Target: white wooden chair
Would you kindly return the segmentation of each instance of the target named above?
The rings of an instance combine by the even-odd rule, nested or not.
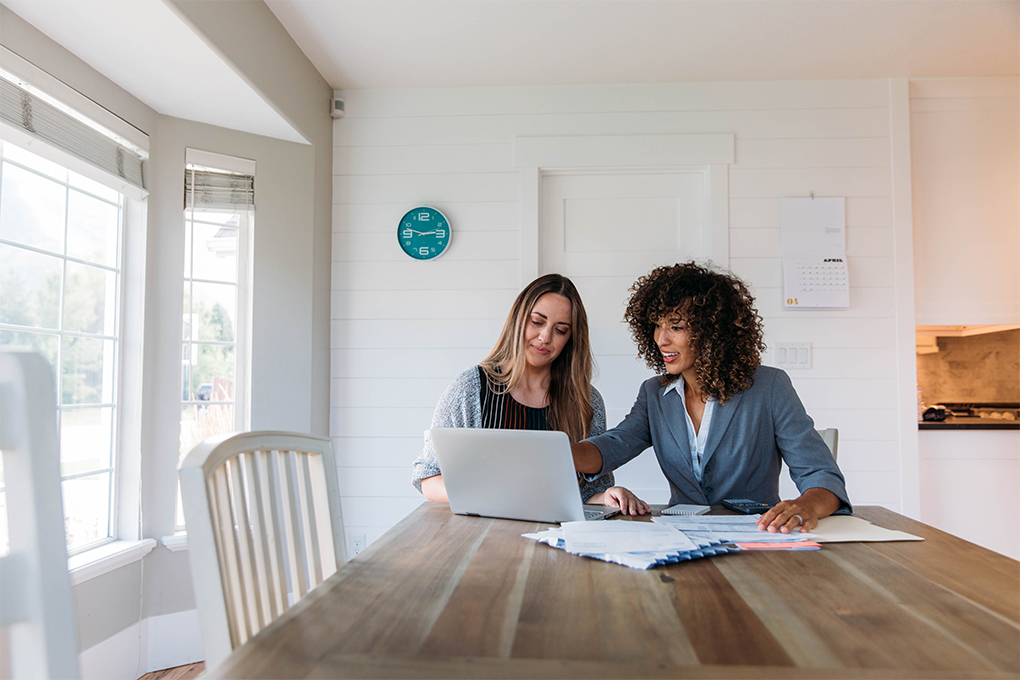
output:
[[[207,668],[215,668],[233,651],[346,563],[340,500],[330,440],[290,432],[258,431],[215,436],[196,446],[180,465],[179,473],[193,579]]]
[[[59,441],[56,428],[56,403],[53,373],[45,359],[35,352],[0,350],[0,449],[2,453],[9,530],[10,552],[0,560],[0,622],[9,636],[11,678],[77,678],[79,671],[70,579],[67,569],[67,553],[60,481]]]
[[[838,428],[829,428],[822,430],[817,430],[817,431],[829,449],[835,461],[837,459],[838,441]]]

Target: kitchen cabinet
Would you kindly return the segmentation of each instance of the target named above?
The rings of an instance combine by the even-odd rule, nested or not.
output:
[[[1020,173],[1020,78],[933,79],[910,82],[911,172],[916,324],[1020,324]]]
[[[1020,494],[1020,430],[943,430],[919,430],[918,436],[921,495],[921,521],[977,544],[1016,559],[1020,559],[1020,516],[1016,504]]]

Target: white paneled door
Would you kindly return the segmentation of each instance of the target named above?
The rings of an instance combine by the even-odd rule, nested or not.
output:
[[[654,375],[636,355],[636,350],[623,316],[631,284],[656,266],[694,259],[703,259],[710,249],[708,173],[700,168],[686,170],[543,173],[540,194],[539,246],[539,270],[541,274],[556,272],[571,278],[579,290],[588,313],[592,345],[598,368],[595,384],[605,398],[609,428],[619,423],[629,411],[642,381]],[[629,487],[649,503],[668,502],[668,486],[650,449],[616,472],[617,484]]]

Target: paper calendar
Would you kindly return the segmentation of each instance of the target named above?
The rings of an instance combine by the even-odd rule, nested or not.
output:
[[[845,251],[845,198],[783,198],[781,202],[781,234],[783,281],[783,309],[849,309],[849,281]]]

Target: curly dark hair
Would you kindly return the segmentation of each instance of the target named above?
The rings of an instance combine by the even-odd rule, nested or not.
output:
[[[631,295],[623,319],[628,323],[639,354],[650,368],[659,374],[664,386],[680,377],[668,373],[661,353],[654,339],[654,330],[660,319],[678,314],[688,325],[688,342],[697,356],[694,366],[702,393],[722,403],[753,384],[755,370],[761,363],[761,354],[766,348],[763,339],[762,320],[754,306],[754,299],[745,284],[733,274],[691,262],[657,268],[638,279],[630,289]]]

